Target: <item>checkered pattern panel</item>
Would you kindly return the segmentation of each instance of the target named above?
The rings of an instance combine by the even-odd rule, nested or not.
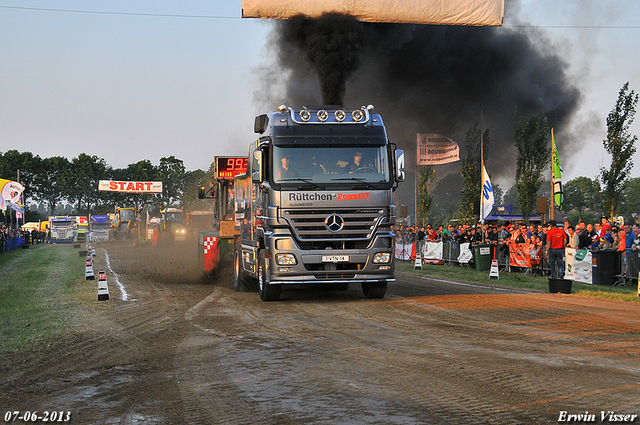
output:
[[[205,237],[204,240],[204,254],[207,254],[213,245],[216,240],[216,238],[214,237]]]

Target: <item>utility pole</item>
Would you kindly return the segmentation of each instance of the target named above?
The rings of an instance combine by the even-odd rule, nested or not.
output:
[[[15,214],[16,216],[16,231],[19,231],[19,222],[18,213],[17,210]],[[17,183],[20,183],[20,171],[18,168],[17,173]]]

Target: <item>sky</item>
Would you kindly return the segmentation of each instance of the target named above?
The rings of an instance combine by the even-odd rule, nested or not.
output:
[[[279,70],[275,70],[271,37],[274,21],[241,18],[241,0],[180,1],[146,0],[129,1],[113,0],[0,0],[0,153],[12,149],[31,152],[41,157],[64,156],[70,159],[82,152],[102,158],[116,169],[146,158],[157,165],[161,157],[174,156],[183,160],[187,170],[208,169],[215,155],[246,155],[249,143],[254,140],[253,118],[287,102],[284,92],[278,93]],[[555,130],[582,140],[561,156],[566,181],[578,176],[596,177],[600,166],[608,167],[610,159],[601,142],[606,136],[606,117],[615,104],[620,89],[626,81],[636,93],[640,92],[640,58],[637,41],[640,37],[640,2],[636,0],[603,1],[599,0],[506,0],[505,28],[531,25],[546,34],[550,47],[569,64],[568,75],[582,91],[580,105],[568,128]],[[640,151],[635,156],[632,177],[640,177]],[[640,122],[635,122],[630,133],[640,135]],[[505,189],[513,183],[498,182]]]

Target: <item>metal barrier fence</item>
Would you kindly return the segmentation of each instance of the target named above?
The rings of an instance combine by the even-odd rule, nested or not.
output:
[[[617,262],[617,266],[614,272],[614,277],[617,281],[613,285],[621,286],[625,285],[636,286],[638,285],[638,279],[640,271],[640,251],[635,251],[627,248],[625,252],[618,252]]]
[[[613,273],[614,279],[613,285],[620,285],[637,286],[640,270],[640,251],[633,251],[627,248],[626,252],[617,252]],[[510,266],[508,249],[501,249],[500,245],[492,247],[492,254],[493,258],[498,260],[498,264],[501,271],[513,272],[532,273],[544,276],[549,274],[550,270],[547,251],[546,247],[541,248],[539,261],[535,266],[528,268]],[[460,244],[455,242],[443,242],[442,257],[444,265],[460,265],[458,258],[460,255]]]

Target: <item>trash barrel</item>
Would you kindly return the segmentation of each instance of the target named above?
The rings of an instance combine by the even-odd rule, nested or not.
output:
[[[570,294],[572,287],[572,280],[559,278],[548,278],[549,288],[549,293],[559,293]]]
[[[475,263],[476,270],[481,271],[485,271],[490,270],[491,262],[493,258],[492,251],[493,247],[489,244],[480,244],[472,246]]]
[[[616,251],[604,250],[592,251],[592,283],[599,285],[612,285],[614,282],[614,272],[616,256]]]

